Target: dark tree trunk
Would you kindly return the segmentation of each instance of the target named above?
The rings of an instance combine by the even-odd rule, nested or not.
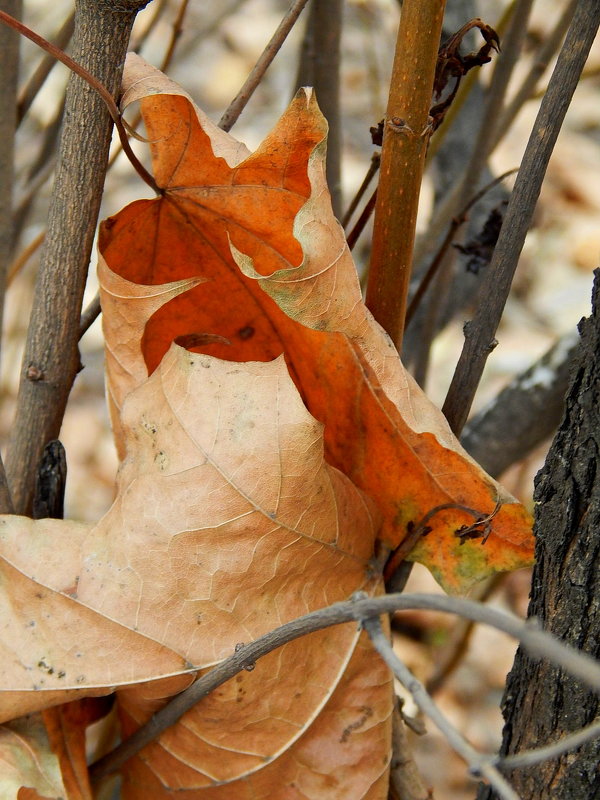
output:
[[[537,543],[529,615],[537,618],[543,626],[568,643],[596,657],[600,655],[600,271],[597,270],[592,302],[592,316],[580,323],[581,345],[574,362],[570,388],[567,395],[565,415],[553,442],[544,467],[537,477],[535,490]],[[550,743],[592,721],[600,714],[600,697],[547,662],[536,663],[519,650],[509,677],[503,703],[505,723],[502,753],[507,754]],[[598,739],[568,754],[542,764],[514,771],[508,778],[524,800],[592,800],[600,797],[600,743]],[[481,787],[478,798],[487,800],[495,795],[486,787]]]

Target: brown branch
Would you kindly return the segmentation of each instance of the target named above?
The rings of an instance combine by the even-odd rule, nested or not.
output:
[[[277,54],[306,4],[308,0],[294,0],[245,82],[219,121],[219,127],[226,131],[231,129],[239,117],[261,80],[266,71]]]
[[[0,92],[0,277],[0,336],[1,338],[7,274],[11,258],[14,239],[13,211],[14,157],[15,133],[17,124],[16,107],[19,55],[19,37],[10,29],[0,26],[0,74],[2,78],[2,86]],[[11,513],[14,509],[3,462],[0,456],[0,508],[3,513]],[[12,15],[21,16],[21,0],[5,0],[3,5]]]
[[[426,787],[411,753],[406,730],[406,724],[398,707],[393,711],[392,724],[392,757],[390,767],[390,791],[389,800],[431,800],[432,796],[430,790]]]
[[[7,456],[7,471],[16,509],[21,513],[30,511],[36,470],[44,445],[58,436],[68,396],[79,365],[78,342],[81,303],[101,198],[112,126],[112,121],[101,95],[75,75],[71,75],[67,91],[66,110],[61,139],[59,161],[48,217],[48,232],[44,245],[37,281],[20,382],[17,412]],[[74,53],[81,66],[103,84],[110,94],[118,91],[129,36],[136,14],[145,4],[145,0],[122,0],[117,7],[98,0],[79,0],[76,9]]]
[[[428,120],[445,0],[406,0],[403,4],[395,55],[388,105],[385,120],[379,184],[377,196],[371,261],[365,302],[377,320],[389,334],[399,349],[402,341],[406,300],[410,276],[419,194],[429,136]]]
[[[351,218],[363,197],[371,181],[378,171],[380,166],[381,153],[377,151],[373,155],[367,172],[361,184],[343,217],[341,221],[342,226],[346,228],[349,223]]]
[[[453,431],[458,434],[464,425],[488,356],[495,344],[495,333],[500,320],[527,232],[530,225],[548,163],[570,102],[600,23],[600,3],[582,2],[578,6],[532,130],[515,184],[492,260],[481,288],[479,303],[474,319],[466,326],[464,345],[443,409]]]
[[[515,173],[518,169],[512,169],[505,172],[490,182],[474,195],[451,222],[447,233],[425,274],[421,280],[408,306],[406,314],[405,326],[408,327],[422,299],[439,268],[456,232],[467,220],[470,209],[489,191],[507,177]]]

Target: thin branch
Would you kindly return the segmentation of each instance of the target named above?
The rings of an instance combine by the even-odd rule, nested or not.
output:
[[[16,510],[21,513],[30,511],[37,465],[46,442],[58,436],[68,396],[79,365],[78,348],[80,309],[101,198],[113,122],[105,107],[106,94],[114,106],[111,93],[118,90],[131,27],[137,13],[145,4],[145,0],[121,0],[117,7],[98,0],[79,0],[76,9],[74,48],[78,71],[97,76],[93,81],[103,87],[100,91],[72,74],[67,89],[67,106],[62,130],[59,161],[48,217],[48,231],[42,252],[21,375],[16,416],[7,455],[7,472]],[[86,134],[82,137],[82,123]]]
[[[385,119],[379,184],[377,195],[373,239],[366,298],[366,304],[400,350],[403,336],[405,309],[410,276],[419,195],[429,135],[428,124],[445,0],[404,0],[398,34],[387,110]]]
[[[377,197],[377,189],[375,189],[362,211],[357,221],[347,237],[347,243],[350,250],[352,251],[356,244],[360,235],[364,229],[368,221],[372,215],[375,208]]]
[[[92,766],[90,772],[93,783],[118,770],[124,763],[176,722],[198,702],[216,688],[243,670],[252,667],[258,659],[287,643],[307,634],[331,626],[353,621],[362,623],[369,618],[408,609],[426,609],[455,614],[496,628],[519,640],[524,648],[534,657],[547,658],[600,692],[600,664],[589,656],[565,645],[530,622],[526,623],[513,616],[461,598],[422,594],[391,594],[385,596],[337,603],[289,622],[242,647],[174,698],[128,739]]]
[[[100,314],[101,310],[100,298],[99,293],[97,293],[83,312],[80,319],[79,338],[82,338],[87,331]]]
[[[432,720],[452,747],[466,762],[472,775],[486,778],[502,800],[521,800],[494,765],[490,763],[489,758],[475,750],[444,715],[420,682],[397,656],[391,646],[378,618],[373,617],[363,621],[363,626],[374,646],[400,683],[409,691],[417,707]]]
[[[372,157],[370,164],[366,174],[355,196],[351,202],[341,221],[342,226],[346,228],[351,218],[363,197],[371,181],[378,171],[380,167],[380,163],[381,157],[380,152],[375,152]]]
[[[403,718],[398,704],[399,700],[397,698],[392,718],[392,755],[390,767],[390,798],[397,800],[431,800],[431,794],[425,785],[410,751],[410,747],[406,733],[406,723]]]
[[[468,219],[468,213],[473,206],[489,191],[506,178],[518,171],[514,168],[505,172],[490,182],[475,194],[452,220],[450,224],[446,235],[425,274],[421,280],[408,306],[406,314],[405,326],[408,327],[419,305],[439,268],[450,245],[457,231]]]
[[[219,127],[226,131],[231,129],[239,117],[261,80],[266,71],[277,54],[294,25],[308,0],[294,0],[245,82],[219,121]]]
[[[171,37],[168,45],[160,68],[163,72],[167,70],[173,58],[177,44],[183,31],[183,22],[188,6],[189,0],[182,0],[177,14],[172,26]]]
[[[24,267],[27,262],[32,256],[39,249],[43,242],[47,231],[44,229],[37,234],[34,238],[18,255],[13,261],[10,266],[7,275],[6,283],[8,287]]]
[[[508,104],[504,107],[499,117],[492,146],[492,151],[497,146],[521,109],[526,102],[533,97],[537,83],[544,73],[561,44],[570,24],[577,4],[577,0],[570,0],[554,28],[541,44],[528,73],[523,80],[519,88]]]
[[[19,37],[12,31],[0,25],[0,74],[2,82],[0,93],[0,250],[0,338],[3,328],[6,278],[12,252],[14,240],[13,207],[15,134],[17,124],[16,117],[16,104],[19,58]],[[3,5],[15,15],[20,16],[22,7],[21,0],[5,0]],[[5,484],[6,480],[3,466],[0,466],[0,477]],[[5,502],[10,501],[7,495]]]
[[[570,102],[600,23],[600,3],[579,3],[533,127],[515,184],[492,260],[482,284],[478,307],[474,319],[466,326],[464,346],[443,409],[454,433],[460,433],[466,420],[488,356],[495,343],[495,333],[500,320],[527,232],[530,225],[548,163]]]

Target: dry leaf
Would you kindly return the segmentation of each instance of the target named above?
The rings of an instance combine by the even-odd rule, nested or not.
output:
[[[170,696],[246,642],[299,615],[349,597],[354,591],[381,592],[381,577],[371,564],[377,538],[394,548],[427,516],[431,530],[415,552],[448,588],[461,590],[490,572],[526,564],[533,554],[528,514],[466,456],[435,409],[404,370],[391,343],[363,305],[355,270],[340,227],[332,216],[324,175],[326,124],[310,91],[302,91],[253,155],[210,122],[173,83],[134,55],[127,63],[123,104],[140,99],[161,196],[134,203],[101,226],[99,267],[107,351],[108,392],[121,465],[115,504],[97,525],[0,518],[0,563],[6,574],[3,619],[0,712],[6,720],[16,713],[116,689],[124,736],[139,726]],[[355,626],[347,623],[284,646],[214,692],[123,768],[125,800],[181,796],[189,800],[386,798],[392,697],[388,670]],[[482,541],[457,536],[474,518],[457,504],[488,516],[499,504]]]
[[[391,342],[363,305],[357,275],[341,229],[332,214],[325,179],[326,124],[310,91],[302,91],[253,155],[210,122],[181,90],[137,56],[129,56],[122,105],[140,100],[153,156],[154,173],[165,194],[153,200],[137,201],[104,224],[100,238],[100,274],[106,318],[109,391],[117,409],[128,391],[156,367],[174,339],[200,333],[224,337],[229,343],[194,348],[233,362],[268,361],[283,353],[290,373],[312,415],[324,424],[325,458],[375,500],[384,520],[380,538],[394,548],[427,516],[430,530],[410,556],[424,562],[448,591],[463,591],[487,574],[532,563],[531,519],[526,510],[473,462],[452,435],[441,412],[432,405],[404,369]],[[447,507],[432,516],[432,509],[450,504],[469,507],[484,518],[501,506],[484,538],[467,539],[458,535],[475,521],[472,513]],[[137,322],[136,340],[123,335],[118,321],[131,315]]]

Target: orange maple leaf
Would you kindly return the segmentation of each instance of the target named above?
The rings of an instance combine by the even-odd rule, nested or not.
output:
[[[140,100],[152,152],[155,177],[163,193],[156,199],[135,202],[102,225],[100,274],[107,344],[109,391],[117,409],[128,392],[154,370],[174,340],[221,359],[238,362],[269,361],[283,353],[290,374],[311,414],[324,425],[325,458],[374,499],[383,518],[380,537],[389,548],[396,548],[413,530],[426,531],[409,556],[425,563],[447,590],[463,591],[490,572],[514,569],[532,562],[533,548],[530,515],[470,459],[450,432],[444,418],[405,371],[391,342],[364,306],[355,269],[341,229],[332,213],[325,181],[326,123],[310,90],[302,90],[254,154],[208,120],[181,89],[137,57],[129,57],[122,106]],[[137,322],[125,338],[120,321],[126,317]],[[215,342],[193,347],[194,337],[208,334]]]

